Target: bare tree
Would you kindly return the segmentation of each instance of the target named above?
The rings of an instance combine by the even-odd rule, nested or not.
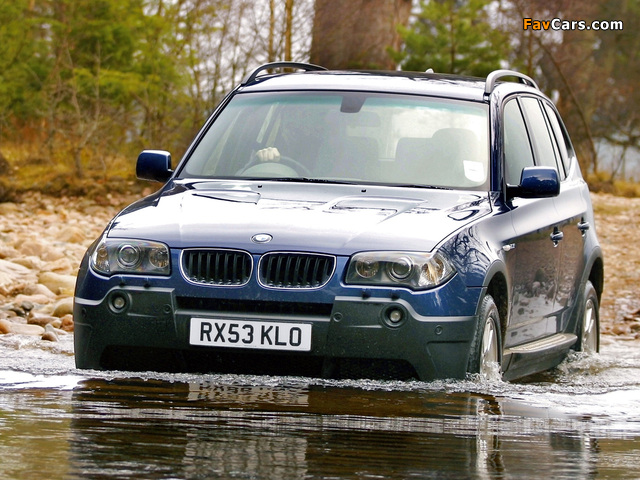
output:
[[[594,134],[592,130],[592,119],[597,109],[602,90],[594,78],[602,77],[604,73],[603,65],[594,62],[593,54],[596,43],[595,31],[589,30],[563,31],[523,30],[523,18],[546,19],[581,19],[588,21],[598,18],[599,2],[585,2],[574,0],[510,0],[502,3],[504,7],[503,13],[511,17],[512,23],[509,30],[514,41],[511,64],[536,78],[543,89],[553,96],[570,132],[584,172],[598,172],[598,156]]]
[[[284,57],[285,60],[292,60],[292,39],[293,17],[294,0],[285,0],[285,23],[284,36],[285,40]]]

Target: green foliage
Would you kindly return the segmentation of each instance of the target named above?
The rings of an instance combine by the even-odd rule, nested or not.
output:
[[[83,176],[88,171],[107,171],[110,156],[123,155],[133,158],[143,148],[154,146],[170,149],[183,142],[203,120],[203,116],[194,119],[185,109],[197,102],[191,98],[189,88],[190,77],[189,65],[203,63],[202,59],[192,45],[187,26],[196,22],[189,17],[202,18],[200,8],[212,16],[219,2],[144,0],[13,0],[0,0],[0,140],[6,143],[28,136],[40,149],[31,155],[49,158],[52,163],[66,165],[75,176]]]
[[[640,166],[637,160],[640,149],[640,114],[637,109],[640,99],[638,80],[640,73],[640,0],[599,0],[592,2],[560,2],[532,0],[510,0],[506,3],[487,0],[421,0],[415,21],[408,27],[401,27],[399,31],[404,43],[402,50],[391,52],[402,69],[422,71],[428,68],[440,73],[468,74],[481,77],[498,68],[513,68],[533,76],[544,91],[553,98],[567,126],[585,174],[598,174],[601,168],[606,169],[611,181],[637,176]],[[523,18],[546,20],[554,19],[624,21],[624,29],[524,30]],[[601,149],[608,152],[606,159],[598,147],[603,144],[613,148]]]
[[[408,28],[401,27],[400,32],[405,44],[403,52],[394,52],[394,56],[404,70],[423,71],[430,68],[439,73],[466,74],[476,76],[485,76],[490,72],[500,67],[500,62],[508,56],[508,38],[497,29],[491,26],[488,20],[488,8],[492,2],[488,0],[420,0],[421,9],[414,24]]]
[[[262,61],[267,31],[279,57],[285,34],[291,36],[291,31],[268,30],[263,21],[283,10],[281,2],[251,2],[247,0],[0,0],[0,155],[5,154],[11,175],[0,172],[0,178],[24,183],[30,187],[66,184],[84,176],[83,182],[100,182],[113,176],[131,179],[136,156],[143,148],[162,148],[173,152],[175,158],[180,158],[194,134],[218,102],[251,69]],[[308,24],[313,0],[297,0],[288,5]]]
[[[130,177],[135,156],[142,148],[162,148],[172,151],[177,159],[213,107],[250,69],[267,58],[268,35],[278,58],[283,42],[269,23],[270,13],[279,13],[285,1],[255,2],[243,0],[0,0],[0,153],[5,155],[13,171],[30,169],[34,183],[51,173],[61,178],[85,175],[88,181],[114,175]],[[609,182],[627,177],[633,167],[630,160],[640,149],[639,79],[640,71],[640,0],[599,0],[592,2],[554,2],[550,0],[420,0],[413,23],[399,30],[404,46],[390,53],[403,69],[482,76],[506,65],[534,76],[544,90],[553,97],[568,127],[586,174],[599,173],[600,164],[610,169]],[[624,20],[623,31],[523,31],[522,18]],[[299,34],[310,21],[312,0],[294,0],[295,7],[306,5],[294,22],[298,43],[305,44]],[[615,147],[619,158],[598,160],[597,143],[604,140]],[[372,9],[368,29],[375,29],[375,14],[382,15],[382,9]],[[372,43],[368,36],[356,35],[354,42]],[[305,49],[296,46],[298,60],[305,60]],[[332,8],[327,14],[340,17],[343,8]],[[360,57],[345,59],[346,64],[363,61]],[[322,36],[320,46],[331,40]],[[346,56],[352,49],[339,48]],[[362,2],[370,8],[375,2]],[[392,17],[386,12],[384,22]]]
[[[43,79],[46,75],[48,60],[41,55],[43,42],[38,19],[29,5],[29,0],[5,0],[0,2],[0,127],[4,130],[11,126],[11,120],[15,117],[21,119],[34,117],[43,106],[40,95]]]

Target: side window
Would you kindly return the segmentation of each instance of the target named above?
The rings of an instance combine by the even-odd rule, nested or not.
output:
[[[517,100],[514,99],[507,102],[505,106],[503,115],[504,119],[504,141],[505,175],[507,184],[512,185],[519,185],[522,170],[526,167],[533,166],[534,162],[529,139],[522,114]]]
[[[568,174],[570,166],[570,160],[573,155],[573,148],[561,124],[557,114],[553,108],[545,102],[544,106],[548,117],[560,151],[560,158],[565,170],[565,174]]]
[[[521,99],[523,107],[531,132],[535,155],[537,165],[551,167],[558,169],[556,155],[547,123],[539,102],[537,99],[530,97],[524,97]]]

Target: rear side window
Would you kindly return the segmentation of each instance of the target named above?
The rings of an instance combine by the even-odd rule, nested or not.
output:
[[[534,166],[534,161],[529,138],[521,111],[517,100],[513,99],[506,103],[504,110],[504,146],[506,183],[510,185],[519,185],[522,170],[526,167]]]
[[[537,99],[530,97],[525,97],[521,99],[523,107],[531,132],[535,155],[536,165],[543,166],[552,167],[558,170],[558,164],[556,158],[556,154],[547,122],[541,108],[540,103]]]
[[[561,161],[564,167],[565,174],[569,174],[570,160],[574,155],[571,143],[564,129],[561,124],[557,114],[553,108],[545,102],[544,106],[559,148],[560,156]]]

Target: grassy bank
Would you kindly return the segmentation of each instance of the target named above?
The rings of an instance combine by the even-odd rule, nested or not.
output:
[[[41,155],[24,146],[3,145],[0,149],[0,202],[14,200],[25,193],[35,191],[50,195],[83,196],[94,198],[110,193],[138,193],[149,186],[148,182],[142,182],[136,179],[135,174],[136,154],[129,157],[119,156],[106,156],[102,158],[82,158],[80,172],[72,160],[51,158]]]

